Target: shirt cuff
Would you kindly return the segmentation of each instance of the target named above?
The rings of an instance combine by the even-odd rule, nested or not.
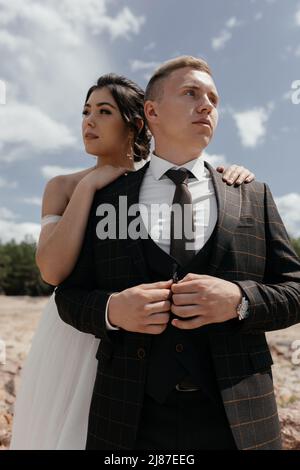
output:
[[[105,318],[106,326],[107,330],[117,330],[121,329],[119,327],[115,327],[111,325],[108,319],[108,308],[110,300],[113,294],[112,293],[108,299],[106,306],[105,313]]]

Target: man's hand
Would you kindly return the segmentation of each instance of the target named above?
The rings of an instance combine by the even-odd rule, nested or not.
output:
[[[113,294],[109,302],[108,311],[108,319],[111,324],[131,332],[135,332],[153,334],[160,334],[165,330],[169,321],[171,304],[169,300],[171,292],[170,289],[173,280],[159,282],[139,285],[125,290],[117,294]]]
[[[224,322],[233,318],[237,318],[236,309],[242,299],[242,294],[240,288],[235,284],[225,280],[210,276],[190,273],[179,282],[171,286],[172,296],[172,303],[171,310],[176,316],[182,319],[172,319],[172,325],[181,329],[194,329],[207,324]]]

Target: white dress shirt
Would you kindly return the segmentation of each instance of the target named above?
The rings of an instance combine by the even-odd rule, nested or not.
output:
[[[149,166],[145,173],[140,189],[139,202],[141,217],[151,237],[163,251],[170,254],[170,233],[171,213],[172,203],[176,187],[175,184],[164,174],[170,169],[177,169],[181,167],[188,169],[194,175],[188,179],[188,188],[191,194],[193,207],[195,238],[193,249],[196,253],[201,249],[212,234],[217,221],[217,205],[216,198],[211,176],[209,171],[204,165],[203,157],[199,157],[183,165],[177,166],[173,163],[163,159],[152,153]],[[107,310],[110,297],[107,302],[106,313],[106,324],[108,329],[118,329],[111,326],[107,317]],[[164,205],[164,210],[161,210],[162,204]]]

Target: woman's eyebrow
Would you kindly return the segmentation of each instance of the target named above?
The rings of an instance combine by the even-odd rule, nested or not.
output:
[[[107,102],[100,102],[95,104],[97,105],[95,106],[99,107],[103,105],[107,105],[113,108],[114,109],[116,109],[115,106],[114,107],[111,103]],[[90,109],[91,105],[88,103],[87,103],[83,106],[85,107],[89,107]]]

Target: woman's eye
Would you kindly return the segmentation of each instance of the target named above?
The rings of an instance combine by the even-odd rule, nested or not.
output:
[[[106,109],[102,109],[98,112],[101,114],[110,114],[112,113],[108,110]]]
[[[87,115],[88,113],[88,111],[87,110],[83,110],[82,113],[82,115]]]

